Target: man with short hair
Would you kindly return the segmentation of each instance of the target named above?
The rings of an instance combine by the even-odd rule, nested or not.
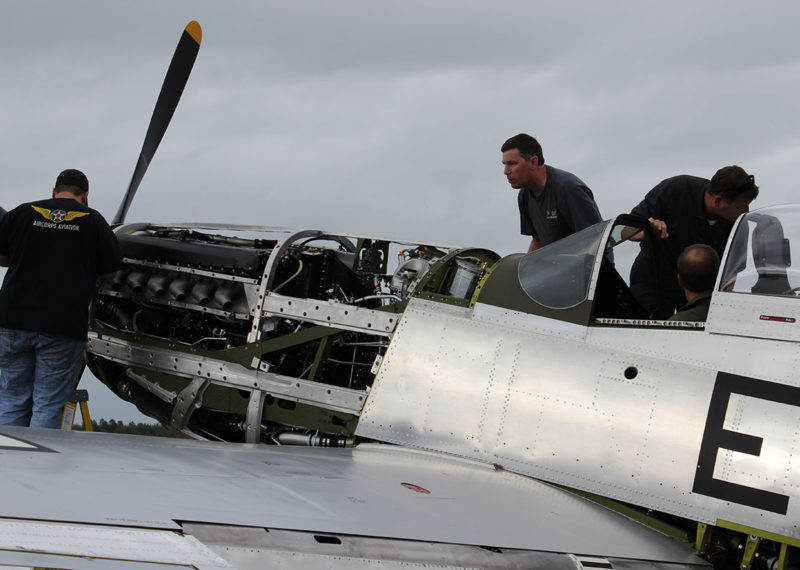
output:
[[[518,189],[518,205],[520,213],[521,234],[531,236],[528,253],[603,220],[589,188],[574,174],[545,164],[541,146],[535,137],[522,133],[508,139],[501,147],[504,174],[512,188]]]
[[[121,255],[115,236],[100,213],[88,207],[88,179],[80,170],[68,169],[58,174],[51,198],[21,205],[4,215],[0,221],[0,264],[8,268],[0,293],[0,425],[59,428],[64,404],[75,388],[82,367],[88,324],[88,308],[93,297],[96,277],[114,275],[121,265]]]
[[[720,263],[718,254],[711,246],[703,244],[695,244],[688,247],[682,252],[677,261],[677,282],[684,292],[686,304],[667,320],[686,321],[705,321],[709,310],[710,302]]]
[[[687,246],[698,243],[710,245],[721,258],[734,222],[740,214],[748,212],[750,203],[757,197],[759,189],[754,182],[754,177],[746,173],[741,167],[733,165],[720,168],[710,180],[690,175],[681,175],[666,179],[654,187],[633,210],[632,214],[648,219],[656,240],[641,240],[641,250],[631,269],[631,291],[646,311],[658,319],[667,319],[685,302],[684,294],[676,279],[677,272],[676,263],[679,256]]]

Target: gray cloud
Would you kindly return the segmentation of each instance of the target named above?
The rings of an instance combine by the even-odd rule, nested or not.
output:
[[[204,38],[195,69],[172,124],[130,210],[129,220],[193,220],[308,227],[483,246],[505,254],[524,249],[528,241],[518,234],[515,195],[502,177],[499,146],[511,134],[528,131],[542,141],[548,162],[579,174],[593,189],[604,217],[627,211],[659,180],[681,172],[710,176],[720,166],[736,163],[755,173],[762,190],[758,206],[792,201],[791,173],[800,156],[800,123],[796,93],[800,90],[800,42],[796,34],[800,5],[786,1],[757,6],[745,1],[611,2],[343,1],[335,2],[189,1],[114,3],[91,0],[64,2],[4,1],[0,30],[0,66],[5,84],[0,92],[0,153],[4,164],[0,203],[6,207],[47,194],[58,170],[75,166],[90,174],[92,205],[112,217],[127,185],[165,72],[183,26],[193,18],[203,24]]]

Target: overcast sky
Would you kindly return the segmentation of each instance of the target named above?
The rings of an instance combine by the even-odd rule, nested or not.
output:
[[[527,248],[530,239],[520,236],[515,196],[503,177],[499,147],[508,136],[525,131],[540,139],[547,163],[575,173],[591,187],[605,219],[631,209],[659,180],[682,172],[709,177],[721,166],[737,163],[755,176],[762,192],[753,207],[790,202],[795,198],[790,173],[800,161],[800,3],[724,1],[619,2],[451,1],[138,1],[134,2],[3,0],[0,22],[0,156],[3,163],[0,202],[5,207],[48,196],[57,173],[64,168],[82,168],[90,178],[90,204],[111,219],[127,187],[167,67],[183,28],[193,18],[203,26],[202,47],[179,108],[131,207],[127,221],[205,221],[315,228],[486,247],[504,255]],[[139,419],[98,382],[87,382],[93,418]]]

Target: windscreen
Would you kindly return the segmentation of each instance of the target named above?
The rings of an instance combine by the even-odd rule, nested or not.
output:
[[[744,215],[740,220],[733,236],[720,283],[720,290],[734,292],[764,295],[795,296],[800,287],[800,269],[792,266],[792,243],[800,243],[800,206],[782,206],[762,209]]]
[[[537,250],[523,257],[519,265],[519,280],[522,287],[529,297],[537,303],[549,308],[562,309],[576,306],[587,298],[591,280],[592,270],[601,241],[608,222],[601,222]]]

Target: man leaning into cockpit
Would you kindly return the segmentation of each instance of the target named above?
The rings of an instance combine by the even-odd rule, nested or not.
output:
[[[678,257],[688,246],[699,243],[712,247],[721,258],[734,221],[743,213],[748,212],[750,203],[757,197],[759,189],[752,175],[747,174],[741,167],[733,165],[720,168],[710,180],[690,175],[681,175],[664,180],[652,189],[631,213],[648,220],[656,240],[641,240],[641,249],[631,269],[631,291],[644,309],[656,319],[667,319],[685,303],[685,296],[676,279],[676,265]]]

